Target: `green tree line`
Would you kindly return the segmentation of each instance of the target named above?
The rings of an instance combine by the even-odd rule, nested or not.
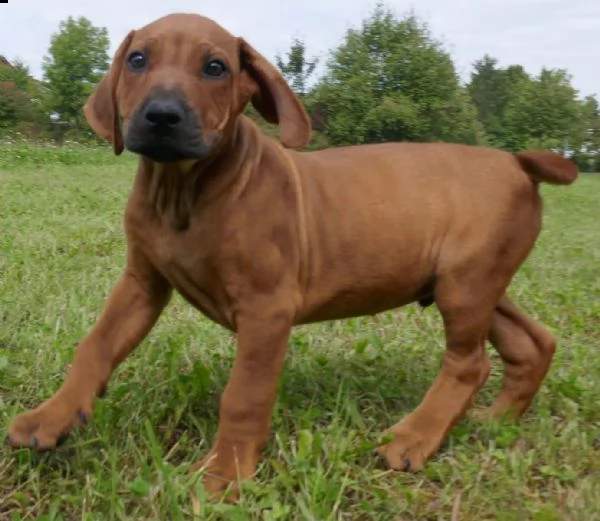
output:
[[[596,96],[580,97],[567,70],[544,68],[534,76],[518,64],[500,66],[497,59],[486,54],[474,63],[468,82],[461,81],[449,53],[431,32],[428,26],[412,12],[400,17],[380,3],[358,27],[348,30],[339,46],[329,51],[320,69],[318,58],[307,56],[306,42],[296,36],[285,54],[274,57],[274,61],[307,108],[316,131],[311,148],[388,141],[443,141],[485,145],[513,151],[528,149],[552,149],[574,158],[583,170],[600,171],[600,108]],[[84,18],[67,18],[53,36],[43,66],[43,81],[34,80],[23,62],[8,63],[0,57],[0,132],[18,132],[27,137],[85,140],[94,138],[82,117],[81,106],[109,65],[107,31]]]

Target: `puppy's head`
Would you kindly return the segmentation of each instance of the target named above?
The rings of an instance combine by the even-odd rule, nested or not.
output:
[[[119,47],[110,70],[87,101],[84,110],[87,119],[95,132],[113,143],[114,152],[119,155],[124,148],[161,163],[208,158],[230,136],[234,122],[249,101],[267,121],[279,124],[281,141],[285,147],[303,147],[310,139],[310,124],[301,103],[277,70],[244,40],[233,36],[211,20],[197,15],[175,14],[160,19],[128,35]]]

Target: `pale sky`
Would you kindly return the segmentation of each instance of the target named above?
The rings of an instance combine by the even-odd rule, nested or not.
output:
[[[161,2],[148,0],[8,0],[8,4],[0,4],[0,53],[10,60],[18,57],[27,63],[35,76],[41,77],[41,62],[48,49],[51,34],[57,30],[59,22],[70,15],[87,17],[96,25],[107,27],[111,41],[111,56],[128,31],[139,27],[163,15],[174,12],[195,12],[212,18],[237,36],[242,36],[272,61],[276,53],[286,51],[294,35],[305,39],[310,55],[327,56],[327,51],[340,43],[347,29],[359,26],[362,19],[372,11],[376,0],[221,0],[204,2],[197,0],[166,0]],[[452,56],[462,79],[468,79],[472,63],[487,53],[499,59],[501,65],[522,64],[529,73],[537,74],[543,66],[550,68],[566,68],[573,77],[573,84],[583,95],[600,94],[600,0],[418,0],[388,0],[384,3],[400,16],[412,8],[418,16],[429,24],[434,36],[442,41]]]

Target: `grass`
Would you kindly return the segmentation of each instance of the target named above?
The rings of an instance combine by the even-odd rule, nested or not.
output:
[[[438,456],[420,474],[408,475],[380,469],[370,451],[381,431],[416,407],[437,371],[443,348],[442,324],[434,307],[423,311],[414,306],[372,317],[300,327],[294,331],[275,412],[271,439],[255,483],[245,486],[239,506],[201,504],[200,520],[450,520],[455,507],[460,521],[600,521],[600,257],[600,176],[586,175],[571,187],[545,187],[545,228],[535,250],[514,281],[511,292],[513,299],[556,334],[560,342],[554,365],[529,413],[519,425],[481,425],[467,418],[454,429]],[[42,455],[0,448],[0,520],[176,520],[192,518],[191,490],[202,490],[187,468],[207,451],[217,427],[217,407],[234,355],[233,338],[176,297],[144,344],[115,372],[106,398],[98,402],[93,423],[76,432],[60,450]],[[49,397],[58,388],[78,340],[90,329],[124,264],[125,245],[122,229],[122,213],[135,166],[134,157],[113,158],[107,150],[21,149],[20,158],[11,147],[0,149],[0,424],[4,430],[13,416]],[[488,403],[500,385],[501,365],[494,354],[494,371],[479,400]]]

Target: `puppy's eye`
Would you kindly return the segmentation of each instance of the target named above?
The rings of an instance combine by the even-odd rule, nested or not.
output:
[[[206,65],[203,72],[207,76],[213,78],[219,78],[223,76],[227,73],[227,69],[223,62],[219,60],[210,60]]]
[[[147,63],[147,59],[145,55],[139,51],[135,51],[129,55],[127,59],[127,63],[130,69],[134,71],[138,72],[142,70],[146,67]]]

